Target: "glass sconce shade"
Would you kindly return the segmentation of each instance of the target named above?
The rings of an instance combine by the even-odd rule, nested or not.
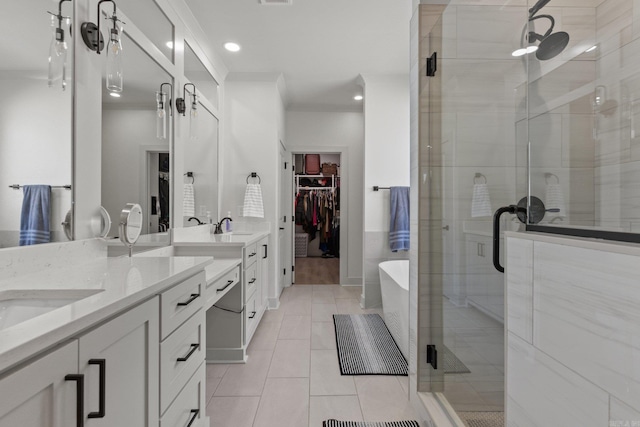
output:
[[[189,135],[190,139],[198,139],[198,124],[199,120],[198,119],[199,113],[197,109],[197,97],[194,89],[194,93],[190,96],[192,96],[192,101],[191,105],[190,114]]]
[[[64,22],[64,27],[68,28],[69,24],[69,19],[61,16],[52,15],[51,19],[53,33],[49,51],[48,66],[48,87],[54,87],[61,84],[63,90],[66,90],[67,78],[67,60],[68,46],[65,37],[65,28],[62,27]]]
[[[156,110],[156,125],[157,123],[156,131],[157,129],[156,135],[158,139],[166,139],[167,116],[165,108],[166,102],[166,96],[167,96],[165,92],[158,91],[156,94],[157,109]]]
[[[110,37],[107,48],[106,81],[106,87],[109,92],[122,92],[123,88],[123,73],[122,50],[122,45],[120,35],[122,28],[118,29],[114,22],[114,27],[110,31]]]

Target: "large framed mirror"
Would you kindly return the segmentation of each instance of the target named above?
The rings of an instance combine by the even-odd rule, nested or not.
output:
[[[4,97],[0,108],[0,207],[0,248],[18,246],[20,242],[20,230],[31,229],[34,225],[26,225],[33,211],[22,211],[25,200],[25,185],[37,185],[52,186],[48,197],[44,196],[46,207],[37,229],[31,230],[40,237],[25,244],[67,241],[61,224],[72,205],[72,76],[73,46],[69,24],[74,5],[69,1],[22,1],[4,2],[0,18],[0,89]],[[64,36],[62,40],[55,42],[56,30]],[[49,60],[51,56],[51,78],[49,78]],[[63,72],[66,84],[63,90]]]
[[[184,159],[185,174],[184,179],[185,186],[193,186],[193,203],[183,200],[185,204],[183,222],[184,227],[199,224],[193,217],[204,223],[208,212],[215,222],[226,214],[218,211],[218,196],[219,120],[217,116],[217,111],[219,99],[219,85],[215,79],[200,60],[192,47],[185,40],[185,77],[197,88],[198,98],[198,116],[196,128],[189,132],[190,136],[185,146]],[[186,205],[193,205],[193,214],[192,216]],[[187,90],[192,88],[187,84]]]
[[[164,137],[158,137],[158,106],[156,95],[164,83],[173,84],[172,77],[126,34],[126,28],[122,40],[127,53],[123,57],[123,73],[126,77],[125,88],[119,97],[112,97],[103,84],[102,105],[102,174],[101,203],[112,218],[118,218],[121,210],[128,203],[137,203],[141,206],[144,220],[138,247],[147,242],[156,245],[169,244],[168,230],[172,221],[172,211],[170,189],[171,169],[172,112],[171,87],[165,84],[162,88],[166,95],[163,112],[166,116]],[[117,237],[118,227],[113,227],[109,237]]]

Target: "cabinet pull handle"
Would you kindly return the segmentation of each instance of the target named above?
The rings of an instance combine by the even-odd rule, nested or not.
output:
[[[194,409],[189,412],[194,415],[192,415],[190,420],[186,427],[190,427],[193,423],[197,417],[199,413],[199,409]]]
[[[184,362],[188,360],[193,354],[195,351],[199,349],[200,345],[201,344],[197,343],[195,344],[191,344],[191,349],[187,355],[183,357],[178,358],[177,361],[180,362]]]
[[[257,312],[256,311],[252,311],[250,316],[247,318],[252,319],[255,317],[255,316]]]
[[[249,258],[254,256],[258,253],[254,252],[248,255]]]
[[[225,290],[227,288],[234,283],[234,280],[229,280],[226,285],[221,288],[217,289],[216,292],[221,292]]]
[[[253,278],[247,283],[251,284],[255,283],[257,279],[255,278]]]
[[[84,427],[84,374],[69,374],[65,376],[65,381],[76,381],[76,427]]]
[[[264,254],[263,259],[266,259],[268,256],[268,245],[266,244],[261,245],[264,247]]]
[[[200,294],[191,294],[191,295],[188,301],[182,302],[177,303],[177,306],[186,306],[188,305],[200,296]]]
[[[88,362],[89,365],[99,365],[99,410],[96,412],[91,412],[88,414],[88,418],[105,418],[106,394],[106,359],[90,359]]]

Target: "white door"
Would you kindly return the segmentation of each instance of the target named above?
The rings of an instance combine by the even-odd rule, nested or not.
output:
[[[156,297],[79,338],[80,372],[85,377],[85,427],[102,426],[108,427],[121,426],[157,427],[159,420],[159,344],[159,301]]]
[[[61,348],[46,355],[4,378],[0,382],[0,427],[65,427],[78,425],[76,415],[78,398],[77,377],[74,381],[66,375],[76,375],[78,366],[78,342],[74,341]]]

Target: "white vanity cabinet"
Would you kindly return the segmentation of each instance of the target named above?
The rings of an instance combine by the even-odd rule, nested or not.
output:
[[[157,426],[159,419],[158,403],[159,317],[158,297],[154,298],[122,314],[79,338],[79,348],[80,374],[84,374],[85,384],[85,398],[84,402],[85,426]]]
[[[92,316],[92,320],[79,326],[52,349],[35,356],[25,354],[23,363],[7,369],[0,376],[0,427],[135,426],[140,427],[177,426],[203,427],[209,424],[205,411],[206,382],[205,361],[205,315],[204,307],[206,280],[204,270],[197,270],[185,279],[165,283],[156,293],[149,292],[138,300],[105,309],[105,314]]]
[[[78,359],[78,342],[74,340],[58,349],[53,351],[6,376],[0,380],[0,427],[69,427],[78,425],[76,412],[79,404],[78,399],[82,398],[82,394],[78,394],[78,383],[79,379],[77,375]],[[68,375],[75,375],[75,380],[71,379]]]
[[[221,260],[228,262],[241,259],[239,270],[231,270],[212,284],[207,284],[206,312],[207,334],[206,338],[207,348],[206,360],[210,362],[229,363],[246,361],[246,349],[268,305],[269,261],[269,233],[263,232],[257,235],[208,235],[189,241],[187,238],[173,242],[175,254],[179,256],[213,256],[216,261]],[[235,285],[238,279],[241,286]]]

